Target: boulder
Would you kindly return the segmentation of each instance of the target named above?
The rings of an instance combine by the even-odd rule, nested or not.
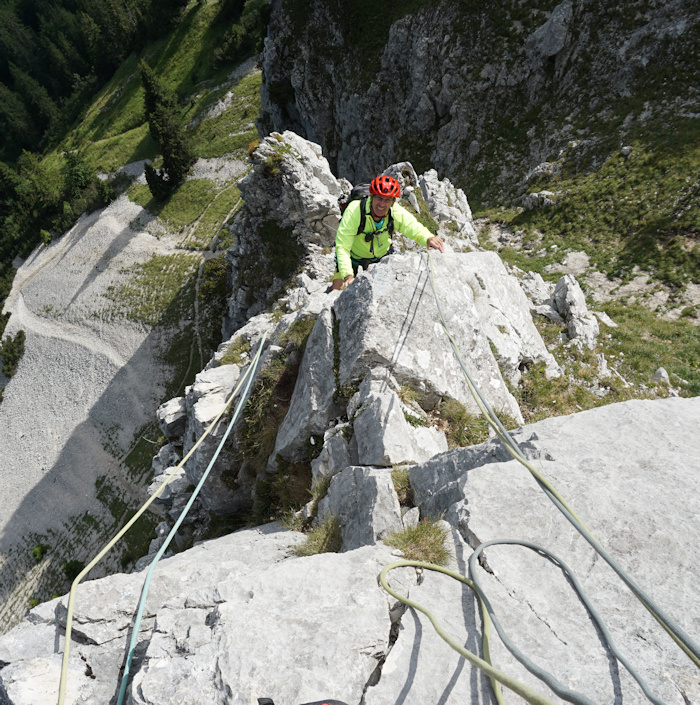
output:
[[[543,304],[546,300],[551,298],[553,290],[553,285],[545,281],[539,273],[533,272],[526,272],[520,280],[520,284],[523,290],[530,300],[537,306]]]
[[[553,305],[566,322],[569,336],[573,339],[577,339],[590,349],[594,349],[596,345],[596,340],[599,333],[599,326],[595,315],[588,310],[583,292],[573,275],[567,274],[560,278],[555,287],[552,297]]]
[[[443,432],[422,425],[414,426],[411,422],[423,423],[422,419],[413,415],[407,410],[396,392],[390,387],[397,386],[384,369],[379,372],[370,371],[363,381],[354,404],[357,408],[353,421],[358,453],[358,463],[362,465],[375,465],[389,467],[400,464],[412,464],[422,462],[436,454],[447,450],[447,442]],[[386,380],[388,376],[393,385]]]
[[[290,461],[298,460],[305,452],[305,445],[310,436],[323,434],[327,428],[329,420],[339,412],[340,408],[334,398],[336,387],[334,371],[334,343],[333,320],[331,309],[328,305],[320,314],[308,339],[305,352],[290,404],[288,412],[277,434],[274,450],[268,463],[268,469],[272,472],[276,470],[276,458],[278,454]]]
[[[353,463],[351,458],[345,433],[353,431],[350,424],[339,424],[324,431],[323,446],[320,453],[311,463],[313,480],[318,480],[324,477],[331,476],[341,471]]]
[[[392,532],[403,528],[399,503],[389,469],[355,466],[350,466],[332,478],[327,495],[319,502],[318,515],[319,521],[328,516],[333,516],[339,521],[342,532],[342,551],[351,551],[360,547],[375,544],[383,537]]]
[[[670,378],[668,373],[664,367],[659,367],[652,376],[652,380],[657,382],[661,382],[666,384],[670,384]]]
[[[457,360],[441,325],[430,283],[426,255],[407,254],[388,257],[361,276],[337,298],[334,309],[339,322],[340,355],[338,375],[340,384],[356,383],[363,379],[368,369],[378,365],[386,367],[400,384],[409,383],[425,396],[454,398],[475,411],[476,406]],[[432,255],[437,293],[453,335],[476,382],[492,406],[522,421],[519,408],[506,386],[488,342],[475,300],[477,294],[469,282],[466,263],[474,253]]]
[[[529,210],[548,208],[554,206],[556,194],[547,190],[542,190],[542,191],[525,194],[521,199],[522,206],[526,211]]]
[[[169,440],[179,440],[184,434],[187,416],[186,402],[184,397],[178,397],[169,400],[159,407],[156,414],[159,425],[165,437]]]

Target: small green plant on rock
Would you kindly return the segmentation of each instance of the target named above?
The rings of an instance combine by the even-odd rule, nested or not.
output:
[[[221,365],[228,365],[233,364],[241,366],[243,364],[248,360],[251,349],[250,343],[244,338],[240,337],[231,343],[218,364]]]
[[[414,507],[414,501],[413,490],[410,483],[409,468],[405,466],[394,466],[391,473],[392,481],[400,503],[401,507]]]
[[[440,418],[437,427],[444,431],[450,448],[472,446],[488,440],[488,425],[482,417],[470,412],[459,402],[453,399],[445,399],[439,406]]]
[[[403,554],[405,559],[433,563],[439,565],[447,565],[452,556],[446,544],[447,538],[447,530],[439,521],[424,519],[415,526],[410,526],[402,530],[397,531],[384,538],[384,543],[389,546],[400,550]]]
[[[308,532],[304,543],[297,546],[292,549],[293,554],[300,557],[313,555],[330,552],[338,552],[342,546],[342,534],[339,522],[336,517],[329,515],[319,524]]]
[[[32,551],[32,554],[37,563],[41,562],[41,561],[48,551],[49,550],[49,546],[40,543],[35,546]]]

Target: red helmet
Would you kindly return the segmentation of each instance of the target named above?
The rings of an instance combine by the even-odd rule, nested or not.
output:
[[[399,182],[391,176],[381,175],[372,180],[369,190],[370,194],[393,198],[397,198],[401,196],[401,187]]]

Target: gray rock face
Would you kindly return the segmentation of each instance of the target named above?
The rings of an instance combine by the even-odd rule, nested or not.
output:
[[[595,147],[595,130],[607,123],[612,131],[618,111],[612,107],[617,96],[646,95],[649,70],[683,62],[694,50],[700,15],[696,2],[648,2],[645,11],[601,23],[599,14],[588,5],[565,0],[552,8],[521,7],[515,12],[502,7],[497,21],[484,19],[483,8],[451,0],[403,12],[388,29],[382,24],[358,29],[357,18],[320,0],[310,0],[301,12],[274,1],[263,56],[262,118],[257,125],[261,134],[289,129],[320,143],[335,172],[353,181],[364,180],[408,153],[423,153],[432,166],[458,186],[484,189],[488,198],[506,192],[516,195],[516,182],[572,142],[571,123],[562,118],[588,112],[596,115],[597,128],[583,124],[577,133],[580,153]],[[691,113],[698,113],[698,99],[690,76],[677,78],[662,100],[649,100],[645,114],[660,120],[675,99]],[[523,114],[531,109],[538,114],[538,127],[521,131],[504,147],[502,130],[495,127],[506,122],[517,125]],[[372,37],[372,51],[361,44]],[[628,119],[641,122],[645,119],[632,113]],[[507,28],[508,41],[498,33]]]
[[[184,397],[178,397],[169,400],[160,406],[157,411],[157,418],[161,429],[166,438],[173,440],[179,439],[184,434],[187,415],[187,411]]]
[[[439,223],[451,223],[452,232],[456,231],[461,238],[476,246],[478,242],[472,219],[472,214],[466,196],[462,190],[454,187],[448,179],[439,180],[437,170],[429,169],[420,178],[420,185],[425,199],[430,208],[431,212]]]
[[[332,694],[357,703],[381,655],[388,647],[390,621],[386,596],[376,587],[376,572],[392,558],[388,549],[374,546],[340,555],[332,554],[289,560],[289,547],[302,541],[302,535],[281,530],[278,525],[266,525],[201,545],[162,563],[152,580],[127,702],[171,704],[217,702],[248,704],[258,697],[273,697],[276,702],[309,702]],[[76,604],[75,629],[80,641],[73,644],[66,702],[99,705],[109,702],[117,688],[133,611],[138,603],[143,575],[117,575],[83,584]],[[0,658],[5,664],[0,676],[8,704],[17,705],[57,702],[62,647],[61,626],[65,618],[65,601],[56,600],[33,611],[29,622],[0,639]],[[353,608],[340,596],[352,594]]]
[[[584,345],[591,349],[595,348],[597,337],[599,333],[599,328],[597,320],[594,314],[588,311],[584,294],[575,278],[568,273],[558,281],[553,292],[553,304],[562,317],[566,320],[569,337],[577,339]]]
[[[245,202],[244,214],[234,224],[235,246],[226,253],[231,264],[233,292],[224,326],[224,336],[228,337],[251,317],[267,309],[299,265],[308,263],[306,276],[323,284],[333,271],[333,257],[321,251],[332,246],[340,214],[337,200],[343,188],[333,175],[318,145],[301,138],[292,131],[265,138],[251,156],[255,168],[239,183]]]
[[[564,48],[569,30],[573,17],[573,5],[572,0],[566,0],[555,7],[547,21],[533,33],[526,44],[527,48],[536,52],[545,57],[552,57],[556,55]]]
[[[542,304],[548,299],[552,297],[553,287],[550,283],[545,282],[541,275],[535,272],[526,272],[519,282],[529,299],[536,305]]]
[[[561,373],[555,359],[548,351],[532,320],[529,304],[516,278],[508,274],[499,257],[493,252],[471,253],[465,260],[464,273],[475,294],[475,304],[489,341],[495,349],[500,368],[512,384],[517,384],[521,376],[521,365],[544,362],[547,377],[558,377]]]
[[[570,503],[577,514],[612,555],[693,638],[700,632],[700,593],[691,587],[700,577],[695,548],[699,540],[700,441],[696,432],[700,418],[700,401],[696,398],[630,402],[612,405],[566,417],[548,419],[525,428],[515,436],[527,441],[528,457]],[[454,450],[412,469],[411,480],[418,503],[426,514],[445,515],[472,547],[485,540],[508,537],[532,541],[547,547],[569,564],[608,625],[618,646],[642,672],[655,694],[667,703],[695,702],[700,696],[700,680],[690,661],[678,650],[635,598],[544,495],[528,471],[516,461],[490,456],[486,447],[480,459],[474,449]],[[579,604],[560,571],[529,550],[512,546],[495,546],[484,551],[489,572],[481,571],[484,587],[510,637],[538,663],[556,674],[562,682],[585,693],[596,702],[612,702],[616,696],[643,703],[642,693],[625,673],[610,670],[608,657],[584,608]],[[541,689],[533,677],[498,643],[493,650],[494,660],[519,679]]]
[[[304,359],[290,404],[289,410],[278,432],[275,447],[269,462],[271,470],[277,469],[275,459],[278,454],[289,460],[298,460],[300,455],[305,453],[305,444],[311,435],[323,435],[331,418],[341,411],[334,399],[335,389],[334,366],[334,348],[333,325],[331,309],[327,307],[320,314],[308,340]]]
[[[443,641],[424,616],[413,610],[407,610],[401,618],[399,637],[383,665],[381,681],[368,689],[364,701],[368,705],[383,705],[387,703],[401,702],[407,705],[424,705],[428,703],[444,703],[448,705],[467,703],[478,705],[496,702],[488,679],[478,669],[474,669]],[[410,591],[392,584],[401,573],[412,574],[412,569],[402,568],[389,573],[389,583],[399,592],[410,595],[411,599],[430,610],[449,635],[472,652],[482,657],[480,632],[481,618],[475,594],[465,585],[440,573],[423,571],[419,585],[410,585]],[[456,530],[449,533],[448,544],[453,555],[448,567],[465,575],[467,570],[466,560],[472,551]]]
[[[236,365],[223,365],[198,374],[186,397],[188,412],[188,422],[184,440],[183,453],[187,454],[199,440],[209,426],[224,408],[227,400],[236,385],[241,369]],[[202,489],[201,496],[203,502],[215,512],[229,515],[234,508],[244,506],[245,502],[222,478],[223,471],[232,465],[233,459],[230,452],[224,448]],[[227,428],[226,420],[222,419],[218,424],[199,446],[184,466],[189,483],[196,485],[202,477],[213,455]]]
[[[412,383],[422,394],[453,397],[472,410],[475,405],[449,343],[440,325],[424,259],[417,255],[397,255],[387,259],[359,278],[338,298],[334,310],[340,321],[339,329],[341,342],[339,376],[341,385],[363,378],[367,367],[379,364],[389,369],[399,383]],[[519,408],[507,389],[487,341],[483,323],[476,305],[477,295],[468,280],[468,262],[472,254],[452,254],[433,256],[438,295],[457,343],[469,365],[471,373],[493,407],[505,411],[517,419],[521,419]]]
[[[391,480],[391,470],[378,468],[350,466],[332,478],[327,496],[319,504],[318,516],[321,520],[329,515],[335,516],[341,525],[343,541],[342,551],[351,551],[361,546],[372,545],[389,533],[403,528],[399,502]]]
[[[358,409],[354,414],[354,429],[357,441],[358,463],[362,465],[376,465],[388,467],[401,464],[413,464],[425,461],[434,455],[447,450],[447,443],[444,433],[434,428],[412,425],[409,420],[421,422],[421,418],[413,416],[401,401],[393,387],[397,387],[396,382],[383,371],[378,374],[368,373],[360,388],[354,404]]]
[[[343,433],[345,429],[351,430],[350,424],[341,424],[328,429],[324,434],[322,452],[311,462],[313,479],[318,480],[323,477],[330,476],[335,474],[341,471],[353,463],[349,450],[347,441]]]

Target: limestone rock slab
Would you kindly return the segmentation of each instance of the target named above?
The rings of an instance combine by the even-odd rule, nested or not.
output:
[[[700,577],[696,551],[700,536],[700,441],[696,430],[700,421],[700,398],[633,401],[614,404],[566,417],[552,418],[527,426],[515,435],[527,441],[532,462],[552,483],[606,549],[684,630],[697,640],[700,629],[700,594],[695,587]],[[486,453],[480,459],[475,449],[454,450],[410,471],[414,492],[424,514],[436,511],[457,527],[472,547],[485,540],[507,537],[532,541],[549,549],[569,564],[606,622],[619,648],[639,669],[657,696],[666,703],[680,705],[700,699],[700,680],[695,669],[608,566],[546,497],[526,468],[513,460],[502,460]],[[597,702],[614,702],[617,693],[630,702],[644,702],[638,687],[623,670],[611,672],[608,656],[589,617],[559,570],[550,562],[525,548],[495,545],[483,553],[490,572],[480,571],[486,591],[509,635],[519,645],[527,646],[528,655],[570,687],[578,689]],[[541,690],[539,683],[499,644],[493,650],[497,664],[520,679]]]
[[[547,349],[533,321],[529,310],[530,305],[517,279],[507,272],[500,257],[495,252],[475,252],[466,257],[464,268],[475,295],[475,304],[489,340],[497,350],[496,356],[503,374],[515,385],[521,379],[521,365],[544,362],[547,377],[561,376],[560,368],[553,356]]]
[[[341,384],[362,380],[370,367],[381,365],[389,369],[399,383],[410,381],[424,393],[455,398],[473,411],[477,408],[448,340],[440,324],[437,310],[428,277],[426,255],[409,254],[390,256],[358,278],[336,300],[334,310],[340,322],[340,358],[339,375]],[[475,302],[475,294],[469,283],[465,263],[473,253],[459,254],[433,255],[437,291],[451,331],[471,372],[482,392],[493,407],[506,412],[518,420],[523,420],[517,403],[508,391],[488,342]]]
[[[403,404],[395,391],[378,380],[373,384],[367,382],[371,377],[371,372],[360,387],[358,399],[354,402],[360,406],[354,417],[354,430],[357,441],[358,463],[362,465],[375,465],[389,467],[399,464],[410,464],[424,462],[434,455],[447,450],[447,443],[444,433],[434,428],[412,426],[407,419]]]
[[[428,703],[443,703],[447,705],[460,705],[464,703],[478,705],[496,703],[488,679],[446,644],[437,633],[426,616],[412,609],[407,609],[401,617],[397,639],[382,668],[382,675],[378,683],[367,690],[364,702],[368,705],[380,705],[399,702],[405,705],[424,705]],[[420,584],[416,584],[415,568],[400,568],[389,572],[388,579],[390,586],[431,611],[449,635],[474,653],[483,658],[481,646],[481,618],[476,598],[472,590],[462,583],[437,572],[423,571]],[[453,559],[448,567],[464,574],[467,568],[465,562],[472,550],[454,530],[448,536],[448,544],[453,553]],[[405,580],[413,573],[413,583],[408,590],[393,584],[401,573],[406,573]]]

